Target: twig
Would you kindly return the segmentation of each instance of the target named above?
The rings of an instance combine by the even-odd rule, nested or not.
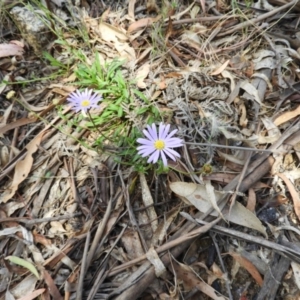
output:
[[[69,219],[82,215],[81,213],[76,213],[72,214],[60,216],[44,218],[29,219],[25,217],[16,217],[0,218],[0,223],[5,222],[13,222],[11,221],[22,223],[27,225],[31,225],[40,223],[56,221],[62,220]]]
[[[87,233],[87,235],[84,248],[83,257],[81,265],[80,276],[79,275],[78,285],[76,291],[76,300],[81,300],[82,298],[83,284],[84,278],[86,271],[87,267],[87,254],[91,236],[91,234],[90,229]]]
[[[210,233],[210,235],[212,239],[217,252],[218,257],[223,273],[225,273],[226,274],[225,279],[226,286],[228,294],[230,300],[233,300],[233,297],[231,291],[230,283],[228,277],[228,273],[225,267],[224,262],[221,255],[220,250],[218,246],[218,244],[215,237],[215,234]]]
[[[106,209],[106,211],[101,222],[99,224],[94,238],[87,257],[87,267],[89,267],[92,261],[94,254],[103,235],[106,225],[111,213],[112,209],[112,198],[111,198]]]
[[[148,250],[148,246],[145,240],[145,238],[136,219],[132,206],[130,202],[129,189],[129,187],[125,185],[120,169],[118,169],[119,177],[121,182],[124,198],[125,196],[125,201],[128,212],[129,217],[131,224],[136,231],[138,232],[144,251],[146,251]]]
[[[94,299],[95,295],[98,290],[101,283],[106,279],[107,273],[107,271],[104,275],[105,268],[107,264],[108,260],[109,256],[110,258],[111,253],[123,235],[125,231],[127,228],[127,226],[125,226],[120,233],[117,238],[114,242],[109,251],[107,251],[105,256],[102,260],[98,268],[98,269],[101,268],[103,269],[98,273],[95,281],[93,286],[88,295],[87,300],[91,300]]]
[[[216,144],[208,143],[201,143],[185,142],[185,144],[192,145],[203,146],[207,146],[219,148],[230,149],[246,151],[260,152],[271,153],[280,153],[280,152],[276,150],[264,149],[259,149],[247,147],[232,146],[228,146]]]

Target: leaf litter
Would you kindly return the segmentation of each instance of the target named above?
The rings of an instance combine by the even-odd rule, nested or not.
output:
[[[193,299],[292,299],[299,297],[299,161],[299,40],[296,14],[300,11],[298,0],[282,3],[271,0],[258,2],[250,6],[240,1],[236,10],[229,4],[219,2],[213,7],[204,1],[173,4],[167,1],[132,1],[128,3],[85,2],[85,7],[61,1],[52,1],[48,8],[55,29],[63,29],[64,35],[49,43],[52,65],[48,65],[29,50],[31,45],[22,31],[23,41],[18,41],[14,31],[4,31],[12,25],[10,19],[5,19],[1,37],[0,52],[2,113],[0,121],[1,179],[0,211],[2,263],[0,269],[0,299],[33,299],[39,296],[45,299]],[[84,35],[97,53],[101,67],[117,58],[123,60],[122,73],[148,101],[158,107],[164,122],[171,123],[185,142],[179,161],[170,163],[168,172],[157,173],[153,168],[143,173],[114,160],[114,145],[104,144],[112,153],[104,153],[92,147],[98,133],[92,132],[87,121],[83,119],[74,125],[75,115],[65,104],[66,97],[76,89],[76,68],[84,56],[90,67],[94,65],[95,55],[85,44],[86,40],[72,34],[71,29],[87,30]],[[127,118],[141,130],[148,122],[140,115],[132,113],[129,104],[123,104],[122,109],[129,114]],[[47,16],[36,3],[32,8],[38,10],[40,19]],[[67,70],[56,78],[48,75],[62,69]],[[147,106],[137,96],[135,106]],[[79,55],[70,52],[71,46],[81,51]]]

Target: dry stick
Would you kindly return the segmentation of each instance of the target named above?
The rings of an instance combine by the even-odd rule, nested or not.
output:
[[[72,218],[82,215],[81,213],[75,213],[71,214],[65,215],[60,216],[44,218],[29,219],[26,217],[14,217],[2,218],[0,219],[0,223],[5,222],[13,222],[13,221],[21,223],[28,225],[32,225],[40,223],[55,221],[63,220]]]
[[[87,254],[91,236],[91,234],[90,229],[87,234],[87,235],[84,248],[83,256],[80,273],[78,284],[76,291],[76,300],[81,300],[82,298],[83,284],[86,268],[87,270]]]
[[[233,300],[233,296],[232,296],[230,284],[228,276],[228,273],[224,264],[224,262],[222,258],[218,244],[215,237],[215,234],[210,233],[210,236],[212,239],[217,252],[218,257],[223,273],[225,273],[225,282],[227,290],[229,297],[230,300]]]
[[[226,20],[234,18],[240,18],[240,15],[224,15],[222,16],[218,16],[204,17],[189,19],[185,19],[177,20],[172,22],[173,25],[178,25],[192,23],[210,22],[213,21]],[[168,24],[164,24],[165,26]]]
[[[94,238],[90,249],[88,254],[87,261],[87,268],[89,267],[92,261],[94,254],[103,235],[103,233],[112,210],[112,197],[109,202],[105,213],[102,220],[99,224]]]
[[[255,152],[270,153],[268,154],[275,153],[279,153],[277,150],[261,149],[252,148],[248,147],[230,146],[221,145],[217,144],[209,143],[199,143],[189,142],[185,142],[185,144],[190,145],[206,146],[220,148],[237,150],[250,151]]]
[[[68,161],[66,160],[68,159],[64,158],[64,163],[67,170],[70,175],[68,178],[69,179],[71,191],[73,195],[74,200],[75,198],[75,203],[78,203],[79,206],[81,203],[81,201],[77,190],[76,185],[74,178],[75,178],[74,172],[74,168],[73,157],[70,157]]]
[[[175,53],[171,48],[167,47],[168,46],[166,42],[163,42],[160,38],[156,38],[155,40],[160,46],[168,48],[167,52],[168,52],[173,59],[177,62],[180,67],[186,67],[186,65]],[[173,47],[175,47],[174,45]]]
[[[10,148],[15,147],[16,147],[17,140],[19,131],[19,127],[18,127],[14,129],[13,138],[11,143]],[[9,161],[11,161],[12,160],[14,155],[13,154],[12,148],[9,155]]]
[[[127,228],[127,226],[124,226],[124,227],[120,233],[117,238],[111,246],[109,251],[107,251],[105,256],[102,260],[100,264],[99,268],[103,268],[102,269],[98,274],[93,285],[92,289],[91,289],[87,298],[87,300],[91,300],[94,299],[95,295],[99,288],[101,283],[106,279],[107,273],[106,271],[105,273],[105,269],[108,262],[109,256],[110,258],[111,253],[123,235],[125,231]]]
[[[254,25],[256,23],[264,20],[284,10],[296,5],[299,1],[300,0],[294,0],[282,6],[272,10],[264,14],[259,16],[256,18],[251,19],[237,25],[233,28],[218,34],[219,37],[228,35],[246,27],[250,25]]]
[[[231,196],[230,201],[230,206],[229,215],[231,214],[231,210],[233,206],[235,203],[236,198],[237,194],[239,191],[240,186],[244,178],[249,164],[251,159],[252,153],[253,152],[248,152],[247,155],[246,161],[244,165],[238,181],[237,186],[233,195]]]
[[[125,202],[128,212],[129,217],[131,224],[136,231],[138,232],[141,243],[143,247],[144,251],[147,251],[148,247],[139,225],[137,221],[133,210],[130,201],[129,191],[129,187],[125,185],[122,175],[121,171],[118,167],[118,174],[121,182],[124,198],[125,196]]]

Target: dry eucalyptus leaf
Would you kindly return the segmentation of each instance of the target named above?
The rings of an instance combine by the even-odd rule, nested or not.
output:
[[[212,208],[212,204],[210,202],[210,197],[207,193],[205,185],[196,184],[194,183],[178,182],[174,182],[170,184],[171,190],[178,195],[184,197],[201,212],[205,213]],[[231,212],[229,215],[229,207],[227,207],[222,211],[225,219],[236,224],[250,228],[256,230],[260,232],[265,236],[267,236],[265,228],[257,217],[240,203],[236,201],[231,210]],[[217,201],[225,194],[215,190],[214,193]],[[210,215],[218,216],[218,211],[213,211]],[[220,211],[224,208],[225,204],[221,205],[223,206],[219,206]]]
[[[136,78],[137,82],[137,86],[142,89],[144,89],[148,86],[147,85],[144,81],[147,77],[150,71],[150,65],[147,61],[145,64],[140,67],[137,71]]]
[[[261,118],[261,119],[265,127],[268,134],[267,136],[263,135],[263,131],[262,133],[261,131],[258,137],[258,143],[261,144],[271,143],[271,144],[278,140],[281,135],[280,131],[276,125],[270,119],[266,117]]]
[[[239,253],[235,252],[231,250],[231,251],[228,252],[242,267],[248,271],[259,286],[262,286],[263,282],[263,280],[260,274],[256,268],[249,260],[245,258]]]
[[[18,299],[19,300],[31,300],[35,299],[40,295],[44,293],[46,289],[44,288],[40,288],[42,289],[38,289],[25,296]]]
[[[150,26],[154,23],[158,21],[158,20],[162,17],[158,15],[156,18],[151,18],[149,17],[141,19],[133,23],[129,26],[127,31],[128,33],[132,33],[142,28]]]
[[[15,300],[15,297],[11,294],[9,290],[7,290],[5,294],[5,300]]]
[[[297,263],[292,261],[291,264],[291,265],[293,272],[294,276],[294,280],[299,290],[300,290],[300,265]]]
[[[153,232],[155,232],[157,228],[158,224],[157,218],[157,214],[156,213],[153,205],[154,203],[150,190],[147,183],[145,175],[142,173],[140,173],[140,180],[142,192],[142,199],[144,204],[147,208],[146,211],[150,221],[151,219],[151,225]]]
[[[18,299],[29,293],[30,293],[35,290],[35,287],[38,280],[37,277],[32,274],[30,275],[29,275],[22,280],[9,291],[13,294],[14,298],[15,297]]]
[[[262,105],[262,103],[257,90],[252,84],[247,81],[243,81],[240,86],[240,88],[246,91],[249,95],[253,96],[254,100],[259,104]]]
[[[147,259],[150,261],[153,266],[154,266],[155,270],[156,277],[160,277],[164,274],[166,273],[166,268],[162,261],[161,260],[159,256],[155,250],[153,246],[152,247],[151,246],[146,254]]]
[[[24,50],[22,49],[24,48],[20,46],[15,44],[9,43],[11,44],[0,44],[0,57],[5,57],[9,56],[22,55]]]
[[[218,207],[216,194],[215,193],[214,187],[212,186],[210,181],[205,181],[205,188],[207,193],[208,199],[211,204],[217,213],[225,220],[225,219],[219,207]]]
[[[230,61],[231,60],[228,60],[220,66],[211,73],[212,77],[214,75],[218,75],[224,71],[228,65]]]
[[[282,179],[285,183],[291,195],[293,200],[294,208],[296,214],[299,220],[300,220],[300,199],[299,194],[295,188],[294,184],[287,178],[285,174],[281,173],[277,173],[276,175]]]
[[[300,115],[300,104],[295,110],[286,112],[277,117],[274,121],[274,123],[277,127],[278,126]]]
[[[19,184],[25,180],[30,172],[33,163],[33,159],[32,155],[37,151],[39,145],[40,145],[42,138],[45,133],[46,132],[42,132],[34,138],[26,147],[27,151],[27,153],[24,159],[17,162],[15,169],[13,180],[11,186],[7,189],[5,191],[1,196],[0,199],[0,203],[5,203],[12,198],[18,188]]]
[[[128,7],[128,15],[130,18],[131,19],[134,21],[135,19],[135,6],[136,0],[129,0]]]

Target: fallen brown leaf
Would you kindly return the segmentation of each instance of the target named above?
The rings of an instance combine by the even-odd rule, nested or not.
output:
[[[151,17],[141,19],[131,24],[128,28],[127,32],[130,33],[131,33],[145,27],[149,26],[158,21],[161,17],[162,16],[158,16],[155,18],[149,18]]]
[[[32,155],[37,151],[39,145],[40,145],[42,138],[45,133],[45,131],[43,131],[38,135],[26,146],[27,152],[27,153],[24,159],[17,162],[15,168],[14,176],[10,187],[6,189],[4,193],[1,195],[0,199],[0,203],[5,203],[12,198],[18,188],[19,184],[25,180],[30,172],[33,163],[33,159]]]
[[[23,49],[21,46],[15,44],[9,43],[11,44],[0,44],[0,57],[5,57],[9,56],[22,55],[24,50]]]
[[[196,288],[213,299],[216,300],[225,300],[225,298],[221,296],[217,296],[216,292],[213,288],[203,281],[197,277],[193,270],[190,267],[180,263],[176,262],[176,264],[174,261],[173,267],[175,271],[178,278],[182,280],[184,284],[185,290],[189,291],[193,289],[194,288]]]
[[[260,274],[257,270],[255,266],[248,260],[237,253],[232,251],[231,251],[227,253],[229,254],[245,269],[246,269],[257,283],[260,286],[262,286],[263,282],[263,280]]]

